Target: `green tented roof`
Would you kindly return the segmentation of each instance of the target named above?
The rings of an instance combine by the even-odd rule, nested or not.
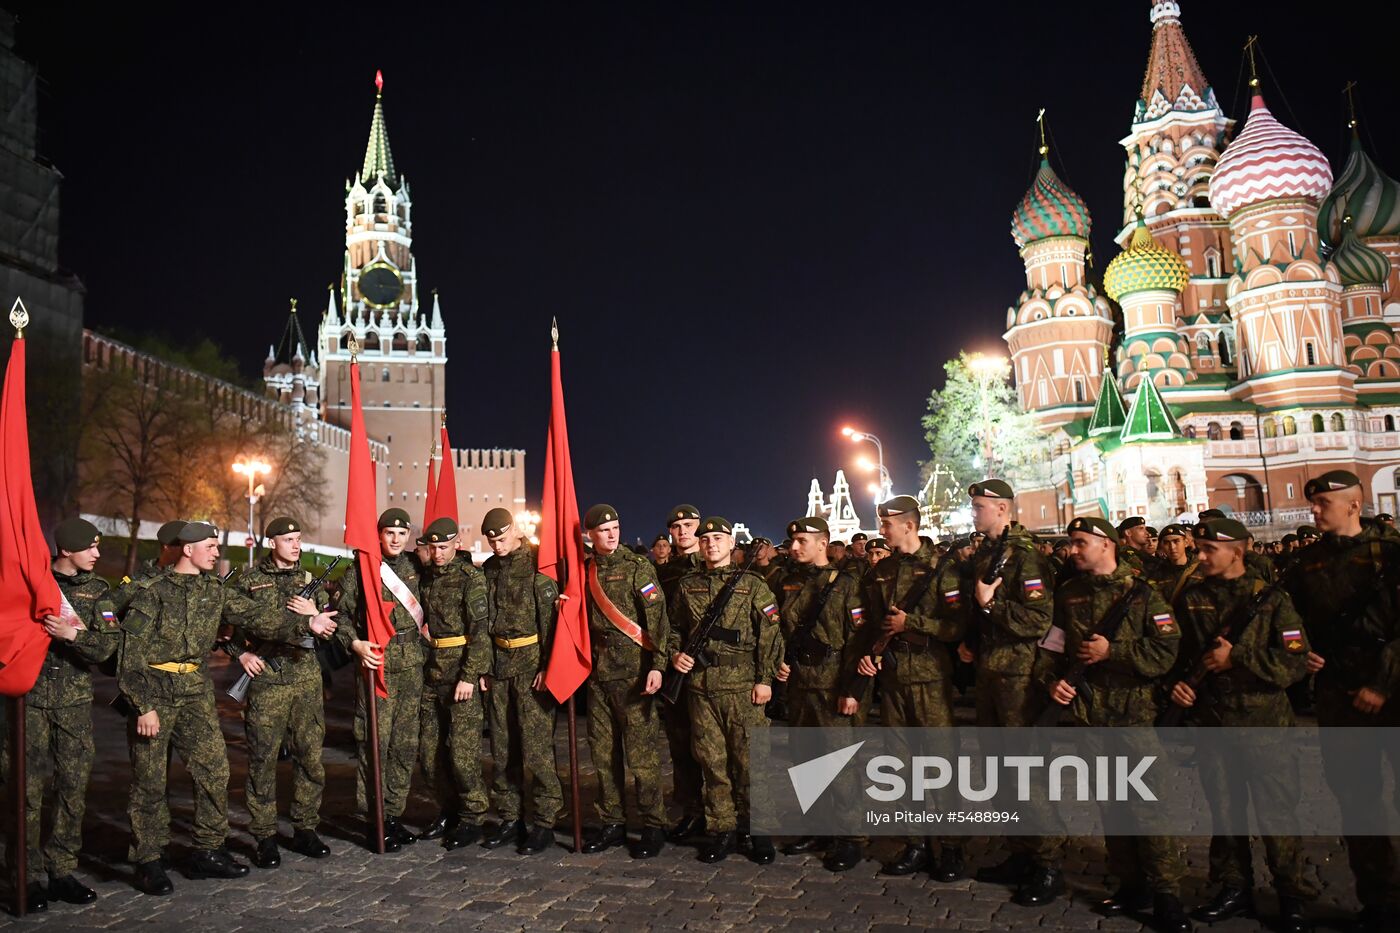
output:
[[[1169,440],[1181,437],[1179,425],[1149,376],[1139,382],[1126,422],[1120,433],[1120,440],[1125,443],[1148,440]]]
[[[1101,383],[1099,396],[1087,426],[1088,436],[1096,436],[1108,433],[1115,433],[1121,430],[1127,419],[1126,408],[1116,380],[1109,369],[1105,369]]]

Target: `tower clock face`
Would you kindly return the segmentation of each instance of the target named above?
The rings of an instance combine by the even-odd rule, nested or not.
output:
[[[388,308],[397,303],[403,290],[403,284],[399,272],[391,266],[383,263],[373,263],[363,269],[358,280],[359,292],[369,304],[377,308]]]

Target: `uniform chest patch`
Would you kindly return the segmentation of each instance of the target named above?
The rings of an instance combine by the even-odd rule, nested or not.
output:
[[[604,577],[605,582],[616,582],[626,580],[626,573],[611,573]]]
[[[249,588],[251,592],[254,592],[263,589],[269,588],[275,586],[275,583],[267,583],[254,585]]]
[[[803,588],[802,584],[787,584],[783,586],[784,592],[795,592],[799,591]]]
[[[1065,601],[1067,605],[1076,606],[1080,606],[1088,603],[1091,601],[1089,597],[1067,597]]]
[[[1025,596],[1029,600],[1036,600],[1045,598],[1045,588],[1042,579],[1038,578],[1033,578],[1023,581],[1023,588]]]
[[[1305,643],[1301,629],[1290,629],[1282,632],[1282,637],[1285,650],[1289,653],[1303,653],[1305,650]]]

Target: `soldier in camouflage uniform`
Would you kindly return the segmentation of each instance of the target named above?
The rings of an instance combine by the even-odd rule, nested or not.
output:
[[[1158,560],[1148,552],[1149,536],[1145,518],[1141,516],[1130,516],[1119,522],[1116,530],[1119,538],[1118,562],[1129,566],[1137,573],[1151,578],[1153,574],[1158,572]]]
[[[890,639],[878,665],[882,725],[892,727],[952,728],[952,646],[965,636],[967,616],[959,565],[951,557],[939,559],[932,543],[919,535],[920,512],[916,498],[900,495],[878,505],[881,534],[892,548],[892,556],[876,565],[866,576],[863,602],[871,617],[857,638],[855,674],[868,678],[877,675],[876,663],[870,656],[877,640]],[[935,880],[948,883],[964,876],[966,869],[961,838],[910,835],[900,856],[882,869],[883,874],[901,876],[927,869]],[[853,710],[854,688],[849,688],[842,709]],[[937,865],[933,863],[932,845],[936,840],[939,850]],[[912,592],[923,587],[922,595]]]
[[[694,757],[688,704],[684,702],[662,705],[662,715],[673,771],[673,801],[681,809],[681,817],[667,834],[668,841],[679,842],[706,833],[701,767]],[[701,516],[697,507],[689,504],[679,504],[668,512],[668,528],[674,545],[668,562],[658,567],[658,580],[668,607],[672,605],[682,576],[704,568],[696,535]]]
[[[263,608],[238,627],[225,649],[252,679],[248,687],[245,723],[248,751],[247,802],[256,849],[253,861],[259,868],[273,868],[280,864],[277,836],[277,763],[284,739],[288,744],[292,765],[292,801],[290,816],[295,830],[288,848],[313,858],[325,858],[330,852],[317,835],[325,777],[321,756],[325,730],[321,676],[312,638],[331,634],[336,626],[313,621],[329,601],[323,592],[302,608],[308,614],[278,613],[314,579],[301,565],[301,525],[292,518],[275,518],[264,530],[272,550],[231,585]]]
[[[142,581],[121,622],[117,686],[138,714],[128,731],[133,773],[129,807],[132,835],[129,857],[137,866],[137,887],[147,894],[164,895],[174,890],[160,862],[169,837],[167,774],[170,749],[178,750],[194,781],[194,851],[186,870],[191,878],[233,878],[245,876],[249,868],[231,857],[224,845],[228,830],[227,797],[229,766],[206,662],[222,622],[248,621],[263,608],[210,573],[218,560],[217,529],[203,522],[190,522],[180,532],[181,558],[163,573]]]
[[[1163,528],[1159,536],[1158,553],[1152,567],[1145,573],[1145,577],[1169,605],[1174,605],[1176,600],[1188,585],[1199,583],[1204,575],[1198,570],[1198,562],[1188,557],[1187,544],[1192,540],[1192,531],[1187,526],[1173,523]]]
[[[384,821],[384,851],[393,852],[417,839],[401,822],[411,785],[418,752],[419,720],[423,688],[424,642],[419,626],[425,624],[419,594],[419,575],[415,559],[406,551],[411,521],[405,510],[391,507],[378,518],[382,563],[397,579],[398,594],[383,580],[368,584],[360,578],[358,563],[344,576],[338,605],[339,617],[335,637],[371,671],[382,667],[388,696],[374,698],[377,713]],[[375,839],[374,816],[369,810],[370,754],[368,731],[368,689],[366,676],[357,676],[357,699],[354,726],[357,754],[356,806],[367,815],[368,844],[372,851],[378,851],[379,841]],[[395,632],[387,646],[371,643],[363,594],[367,588],[392,605],[391,620]]]
[[[975,664],[977,726],[1032,726],[1048,702],[1041,684],[1046,659],[1036,646],[1051,628],[1054,585],[1053,569],[1037,549],[1030,533],[1010,516],[1015,493],[1005,481],[990,479],[969,486],[974,526],[985,537],[966,567],[960,599],[969,614],[967,638],[958,651],[963,662]],[[1016,886],[1014,901],[1024,906],[1042,906],[1064,893],[1064,880],[1056,865],[1064,844],[1063,836],[1008,836],[1009,857],[1001,863],[978,871],[977,880]],[[982,580],[1000,564],[1000,576],[990,585]]]
[[[105,661],[117,651],[116,610],[108,584],[92,572],[100,554],[100,533],[90,522],[76,518],[62,522],[53,530],[57,553],[51,568],[63,599],[61,614],[48,616],[43,625],[52,640],[33,688],[26,696],[26,808],[28,863],[28,910],[45,910],[49,899],[75,904],[94,902],[97,894],[74,877],[81,845],[85,799],[95,753],[93,737],[91,665]],[[50,838],[41,848],[43,797],[51,787],[53,796]],[[46,869],[49,880],[47,893],[39,881]]]
[[[419,752],[424,773],[434,787],[441,809],[439,817],[421,836],[426,839],[445,837],[443,846],[451,851],[479,840],[481,823],[489,804],[481,768],[481,739],[484,713],[479,689],[493,657],[487,630],[488,604],[486,577],[458,547],[459,526],[450,516],[432,521],[419,541],[429,550],[429,561],[420,580],[429,639],[429,655],[425,669],[420,718]]]
[[[587,567],[588,617],[593,664],[588,683],[588,738],[599,784],[598,815],[602,823],[585,836],[582,852],[596,853],[626,842],[624,805],[627,771],[632,773],[642,825],[640,840],[630,851],[634,858],[652,858],[660,852],[665,841],[666,819],[659,752],[661,735],[655,694],[661,687],[669,630],[663,594],[650,561],[620,546],[620,521],[616,509],[601,503],[590,508],[583,519],[586,533],[593,546]]]
[[[860,575],[831,566],[825,557],[830,528],[821,517],[802,517],[786,526],[794,554],[794,566],[775,581],[786,649],[776,677],[785,684],[790,726],[850,730],[851,718],[840,713],[846,674],[852,665],[856,634],[865,617]],[[823,859],[824,867],[833,872],[847,871],[860,863],[864,838],[854,837],[836,840]],[[825,845],[826,840],[808,835],[789,844],[782,850],[789,855],[817,851]],[[840,810],[857,805],[838,785],[836,805]]]
[[[730,565],[733,546],[732,524],[720,517],[710,517],[701,522],[700,546],[706,568],[683,577],[671,606],[672,626],[668,651],[673,668],[688,675],[684,693],[693,726],[693,748],[704,774],[705,820],[709,835],[698,856],[705,864],[721,861],[738,848],[740,827],[744,827],[749,858],[759,864],[768,864],[777,856],[770,837],[746,837],[752,804],[748,755],[750,731],[767,726],[764,707],[771,697],[771,685],[781,659],[782,645],[776,600],[760,576],[744,571],[718,623],[708,655],[697,670],[697,659],[681,650],[728,579],[738,571]]]
[[[1055,596],[1055,626],[1063,635],[1063,650],[1050,692],[1052,701],[1071,708],[1076,725],[1103,727],[1150,727],[1157,716],[1156,681],[1172,670],[1178,655],[1180,631],[1165,601],[1131,567],[1116,560],[1117,530],[1101,518],[1077,517],[1068,524],[1072,559],[1081,574],[1066,583]],[[1112,916],[1143,910],[1151,903],[1157,930],[1190,932],[1191,926],[1178,897],[1184,866],[1178,839],[1163,835],[1106,835],[1108,869],[1119,881],[1118,891],[1099,904],[1099,911]],[[1121,600],[1128,600],[1127,613],[1110,640],[1095,629]],[[1062,676],[1075,661],[1086,665],[1081,682],[1072,685]],[[1092,695],[1079,695],[1086,684]]]
[[[162,524],[157,532],[157,540],[160,547],[158,557],[141,562],[130,576],[124,576],[112,594],[118,616],[122,616],[137,592],[139,583],[159,575],[162,571],[175,563],[181,555],[181,545],[177,537],[187,522],[175,520]]]
[[[1312,642],[1307,668],[1315,674],[1315,700],[1327,778],[1342,805],[1343,827],[1373,827],[1375,815],[1386,805],[1381,801],[1384,766],[1380,744],[1352,738],[1365,735],[1365,730],[1345,727],[1400,727],[1400,603],[1395,590],[1400,577],[1400,538],[1394,529],[1361,519],[1362,491],[1356,474],[1338,469],[1311,480],[1304,486],[1321,539],[1298,552],[1297,569],[1286,582]],[[1357,930],[1393,930],[1393,918],[1400,914],[1400,839],[1392,836],[1348,834],[1343,837],[1362,909]],[[1391,767],[1400,771],[1400,761],[1391,760]]]
[[[1183,590],[1174,608],[1182,630],[1180,659],[1170,700],[1191,711],[1196,724],[1220,727],[1287,727],[1296,724],[1286,688],[1306,676],[1307,640],[1303,625],[1286,591],[1272,588],[1244,565],[1247,531],[1238,521],[1214,518],[1196,527],[1194,534],[1204,580]],[[1292,813],[1300,794],[1298,769],[1280,773],[1277,761],[1297,761],[1283,754],[1272,759],[1268,768],[1254,770],[1243,787],[1228,779],[1217,755],[1201,755],[1201,767],[1206,796],[1222,825],[1233,815],[1240,820],[1253,797],[1255,812],[1274,818]],[[1212,901],[1193,913],[1195,919],[1211,923],[1241,914],[1253,914],[1253,872],[1248,835],[1215,835],[1210,842],[1210,879],[1220,887]],[[1303,905],[1318,893],[1304,877],[1300,841],[1296,836],[1263,836],[1266,857],[1279,895],[1282,919],[1279,928],[1287,933],[1304,933],[1308,928]],[[1198,662],[1206,667],[1205,679],[1194,686],[1187,681]]]
[[[1251,533],[1249,540],[1250,546],[1245,555],[1246,566],[1254,573],[1270,583],[1275,581],[1275,568],[1273,562],[1266,556],[1253,550],[1254,537]],[[1202,522],[1227,517],[1221,509],[1210,508],[1199,513],[1197,521]]]
[[[494,554],[483,565],[488,589],[489,630],[496,652],[487,682],[487,699],[495,773],[490,793],[501,822],[487,829],[483,845],[490,850],[517,839],[519,854],[534,854],[549,848],[554,842],[553,829],[563,810],[562,790],[557,771],[554,741],[555,707],[543,684],[557,608],[558,592],[554,581],[536,570],[535,558],[508,511],[498,507],[487,512],[481,526]],[[522,793],[528,776],[532,826],[528,833],[524,832]]]

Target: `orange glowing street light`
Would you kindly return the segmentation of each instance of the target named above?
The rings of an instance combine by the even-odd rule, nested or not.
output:
[[[244,457],[232,463],[232,470],[239,475],[246,475],[248,480],[247,496],[249,504],[248,533],[248,563],[250,570],[253,564],[256,536],[254,528],[254,507],[259,498],[264,492],[263,486],[257,484],[257,476],[261,474],[270,474],[272,468],[270,464],[255,457]]]
[[[869,442],[875,446],[877,454],[877,462],[873,463],[866,457],[862,456],[857,461],[857,466],[866,471],[877,470],[879,481],[872,493],[876,505],[892,497],[892,481],[890,475],[883,462],[883,445],[878,437],[869,432],[848,425],[842,427],[841,434],[853,443]]]

